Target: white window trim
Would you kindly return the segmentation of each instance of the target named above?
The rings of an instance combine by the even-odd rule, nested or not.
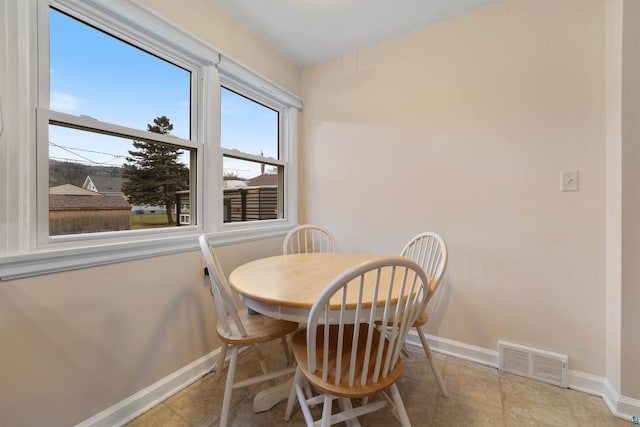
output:
[[[197,235],[208,232],[213,243],[222,245],[250,241],[284,235],[297,221],[297,111],[302,105],[299,98],[231,59],[223,56],[215,49],[174,26],[162,17],[138,3],[121,0],[0,0],[0,9],[6,12],[0,37],[9,41],[7,50],[0,50],[0,60],[6,64],[0,72],[0,91],[3,104],[3,131],[0,135],[0,158],[4,157],[4,164],[0,163],[0,203],[6,203],[6,208],[0,211],[0,281],[159,256],[198,249]],[[181,231],[158,229],[154,232],[123,236],[116,233],[101,233],[100,238],[89,235],[65,241],[61,239],[54,244],[39,245],[37,232],[36,197],[37,164],[35,139],[37,126],[37,108],[44,104],[38,99],[37,64],[44,59],[38,56],[36,35],[38,8],[48,9],[50,3],[62,10],[72,10],[92,24],[105,22],[125,39],[132,35],[153,53],[155,44],[165,45],[174,57],[201,64],[200,84],[205,85],[195,101],[201,115],[196,140],[204,142],[198,166],[199,179],[197,184],[199,225],[181,227]],[[281,113],[281,160],[285,165],[285,182],[286,190],[284,219],[255,222],[223,224],[221,214],[209,215],[216,209],[222,210],[222,150],[220,146],[220,80],[259,101],[278,106]],[[210,216],[220,217],[219,221],[211,221]],[[6,59],[12,59],[14,65],[8,65]]]

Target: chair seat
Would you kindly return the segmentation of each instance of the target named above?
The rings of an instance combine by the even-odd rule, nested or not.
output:
[[[261,314],[253,314],[249,315],[246,308],[238,310],[238,315],[247,333],[244,337],[240,334],[234,322],[229,322],[230,326],[229,331],[225,331],[218,322],[217,333],[221,340],[229,344],[238,345],[247,345],[259,343],[265,343],[281,337],[298,330],[298,323],[282,320],[275,319]]]
[[[422,312],[416,319],[413,324],[413,327],[420,327],[428,322],[428,316],[426,312]]]
[[[310,372],[308,364],[307,353],[306,329],[299,330],[292,336],[292,347],[294,355],[299,367],[310,383],[320,391],[339,397],[350,398],[359,398],[377,393],[386,389],[396,381],[402,370],[402,364],[400,360],[389,373],[387,377],[375,383],[370,381],[361,386],[361,381],[363,361],[359,360],[359,368],[355,376],[354,386],[348,386],[348,362],[351,356],[351,349],[345,349],[342,359],[342,371],[340,384],[335,385],[336,359],[336,345],[338,334],[338,326],[333,324],[330,328],[329,374],[328,379],[325,383],[318,373]],[[373,337],[369,371],[373,372],[373,366],[378,356],[378,348],[379,340],[385,338],[376,330]],[[366,345],[366,334],[360,334],[357,349],[358,353],[357,358],[361,359]],[[346,342],[352,342],[354,325],[345,325],[345,332]],[[322,360],[322,354],[321,339],[319,339],[316,346],[317,360]],[[324,326],[318,326],[317,337],[322,337],[324,333]],[[384,364],[385,351],[388,346],[388,340],[383,347],[382,354],[382,363]],[[368,324],[363,324],[360,328],[368,328]],[[371,374],[366,377],[371,379]]]
[[[420,327],[428,322],[429,317],[428,316],[426,312],[422,312],[416,319],[412,325],[414,327]],[[376,321],[376,325],[382,325],[382,322],[378,321]]]

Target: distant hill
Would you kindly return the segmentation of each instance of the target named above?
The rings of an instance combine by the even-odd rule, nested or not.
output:
[[[71,184],[80,187],[82,186],[87,176],[98,177],[122,177],[122,168],[117,166],[92,166],[84,164],[72,162],[68,162],[56,160],[49,160],[49,187],[66,184]]]

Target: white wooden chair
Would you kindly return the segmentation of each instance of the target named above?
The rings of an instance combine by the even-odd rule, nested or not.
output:
[[[429,288],[429,297],[431,297],[436,290],[444,274],[448,260],[448,248],[443,238],[435,232],[422,232],[411,239],[402,250],[401,255],[414,261],[424,269],[430,281]],[[448,393],[445,386],[442,376],[434,358],[433,357],[429,345],[421,327],[428,322],[428,316],[425,309],[412,325],[415,327],[430,365],[443,396],[448,397]]]
[[[409,426],[410,422],[396,384],[402,369],[400,353],[407,334],[416,317],[423,311],[428,297],[428,282],[424,271],[414,262],[406,258],[396,256],[379,258],[364,262],[346,271],[333,280],[315,301],[308,316],[307,328],[296,332],[292,339],[293,354],[298,365],[285,414],[285,421],[290,419],[297,398],[308,426],[319,425],[325,426],[347,421],[347,425],[358,425],[357,417],[383,408],[389,404],[403,426]],[[322,419],[315,422],[309,407],[322,404]],[[320,395],[308,397],[302,392],[306,380]],[[332,415],[332,402],[338,398],[341,412]],[[369,397],[381,393],[384,399],[369,402]],[[353,406],[352,399],[359,399],[359,406]],[[329,301],[340,306],[329,309]],[[347,294],[352,302],[347,304]],[[396,299],[391,295],[404,296]]]
[[[232,390],[236,388],[245,387],[293,373],[296,368],[288,368],[275,372],[269,372],[256,344],[268,342],[280,338],[286,354],[290,353],[287,336],[298,329],[298,323],[275,319],[259,314],[248,314],[247,308],[240,308],[237,303],[237,297],[229,285],[214,251],[210,246],[205,235],[200,235],[199,242],[206,264],[217,312],[217,334],[222,342],[221,354],[218,359],[215,380],[219,379],[225,362],[228,346],[231,351],[219,426],[225,427],[228,421]],[[253,346],[258,352],[261,367],[263,374],[234,383],[238,349],[245,346]]]
[[[320,252],[337,252],[337,243],[335,238],[330,231],[323,227],[316,225],[306,224],[300,225],[291,230],[285,237],[283,245],[283,254],[311,253]]]

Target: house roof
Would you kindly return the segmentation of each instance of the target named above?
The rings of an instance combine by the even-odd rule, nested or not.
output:
[[[78,195],[93,196],[100,195],[100,193],[70,184],[63,184],[61,185],[49,187],[49,193],[50,195],[54,194],[59,195]]]
[[[278,174],[263,174],[247,180],[246,182],[248,186],[257,186],[278,185]]]
[[[109,193],[113,194],[118,193],[122,193],[122,188],[123,178],[120,176],[111,176],[91,175],[86,178],[82,188],[86,188],[88,185],[88,181],[91,181],[97,190],[101,193]]]
[[[122,196],[94,195],[78,195],[56,194],[49,194],[49,211],[74,210],[131,210],[131,206]]]

